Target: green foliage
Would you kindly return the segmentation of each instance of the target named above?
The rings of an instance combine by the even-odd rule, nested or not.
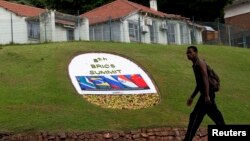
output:
[[[163,12],[171,14],[178,14],[187,17],[191,19],[202,21],[213,21],[217,19],[218,18],[223,19],[224,17],[224,7],[228,4],[232,2],[234,0],[178,0],[158,0],[158,9]],[[98,7],[113,1],[114,0],[94,0],[96,1],[90,0],[12,0],[10,1],[14,1],[25,4],[32,5],[39,7],[44,7],[51,9],[55,9],[59,11],[67,13],[76,15],[79,12],[81,14]],[[149,0],[129,0],[143,5],[144,5],[148,7],[149,5]]]
[[[176,14],[182,15],[182,16],[190,18],[191,20],[202,21],[215,21],[217,18],[224,19],[224,7],[228,4],[232,2],[234,0],[174,0],[176,1],[168,0],[164,0],[162,1],[158,1],[159,3],[159,10],[167,13]]]
[[[47,6],[44,0],[9,0],[11,1],[22,4],[34,6],[42,8],[47,7]]]

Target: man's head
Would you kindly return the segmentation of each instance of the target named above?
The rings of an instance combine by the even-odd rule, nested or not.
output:
[[[187,57],[188,59],[194,61],[192,60],[196,60],[198,56],[198,50],[196,46],[189,46],[187,49],[187,53],[186,51]]]

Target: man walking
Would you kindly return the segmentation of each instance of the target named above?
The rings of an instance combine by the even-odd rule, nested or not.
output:
[[[187,101],[187,106],[191,106],[194,97],[200,92],[200,96],[191,114],[190,113],[188,128],[185,136],[184,141],[192,141],[193,138],[203,119],[206,114],[214,121],[216,125],[225,125],[224,119],[221,113],[217,107],[215,101],[215,92],[211,89],[209,88],[209,84],[207,71],[207,67],[206,63],[202,60],[199,59],[198,54],[198,50],[196,46],[189,46],[186,53],[189,60],[192,61],[193,65],[193,69],[195,76],[196,82],[196,86],[193,93]]]

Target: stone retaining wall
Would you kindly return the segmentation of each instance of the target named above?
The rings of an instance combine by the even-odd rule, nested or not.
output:
[[[32,134],[30,134],[26,133],[22,134],[0,133],[0,140],[3,141],[182,141],[184,136],[186,132],[186,129],[180,128],[176,128],[163,127],[159,128],[152,128],[148,129],[144,128],[136,130],[130,131],[119,131],[115,132],[111,131],[89,132],[67,132],[53,133],[43,132]],[[207,129],[205,128],[200,128],[197,132],[195,137],[193,141],[207,141]]]

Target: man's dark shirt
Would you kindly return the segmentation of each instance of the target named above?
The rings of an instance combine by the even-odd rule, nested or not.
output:
[[[195,64],[191,67],[193,67],[194,75],[195,73],[196,84],[199,89],[199,90],[203,96],[205,94],[205,90],[204,85],[205,87],[203,80],[203,79],[202,75],[201,70],[202,72],[200,64],[198,63],[199,61],[198,59]]]

